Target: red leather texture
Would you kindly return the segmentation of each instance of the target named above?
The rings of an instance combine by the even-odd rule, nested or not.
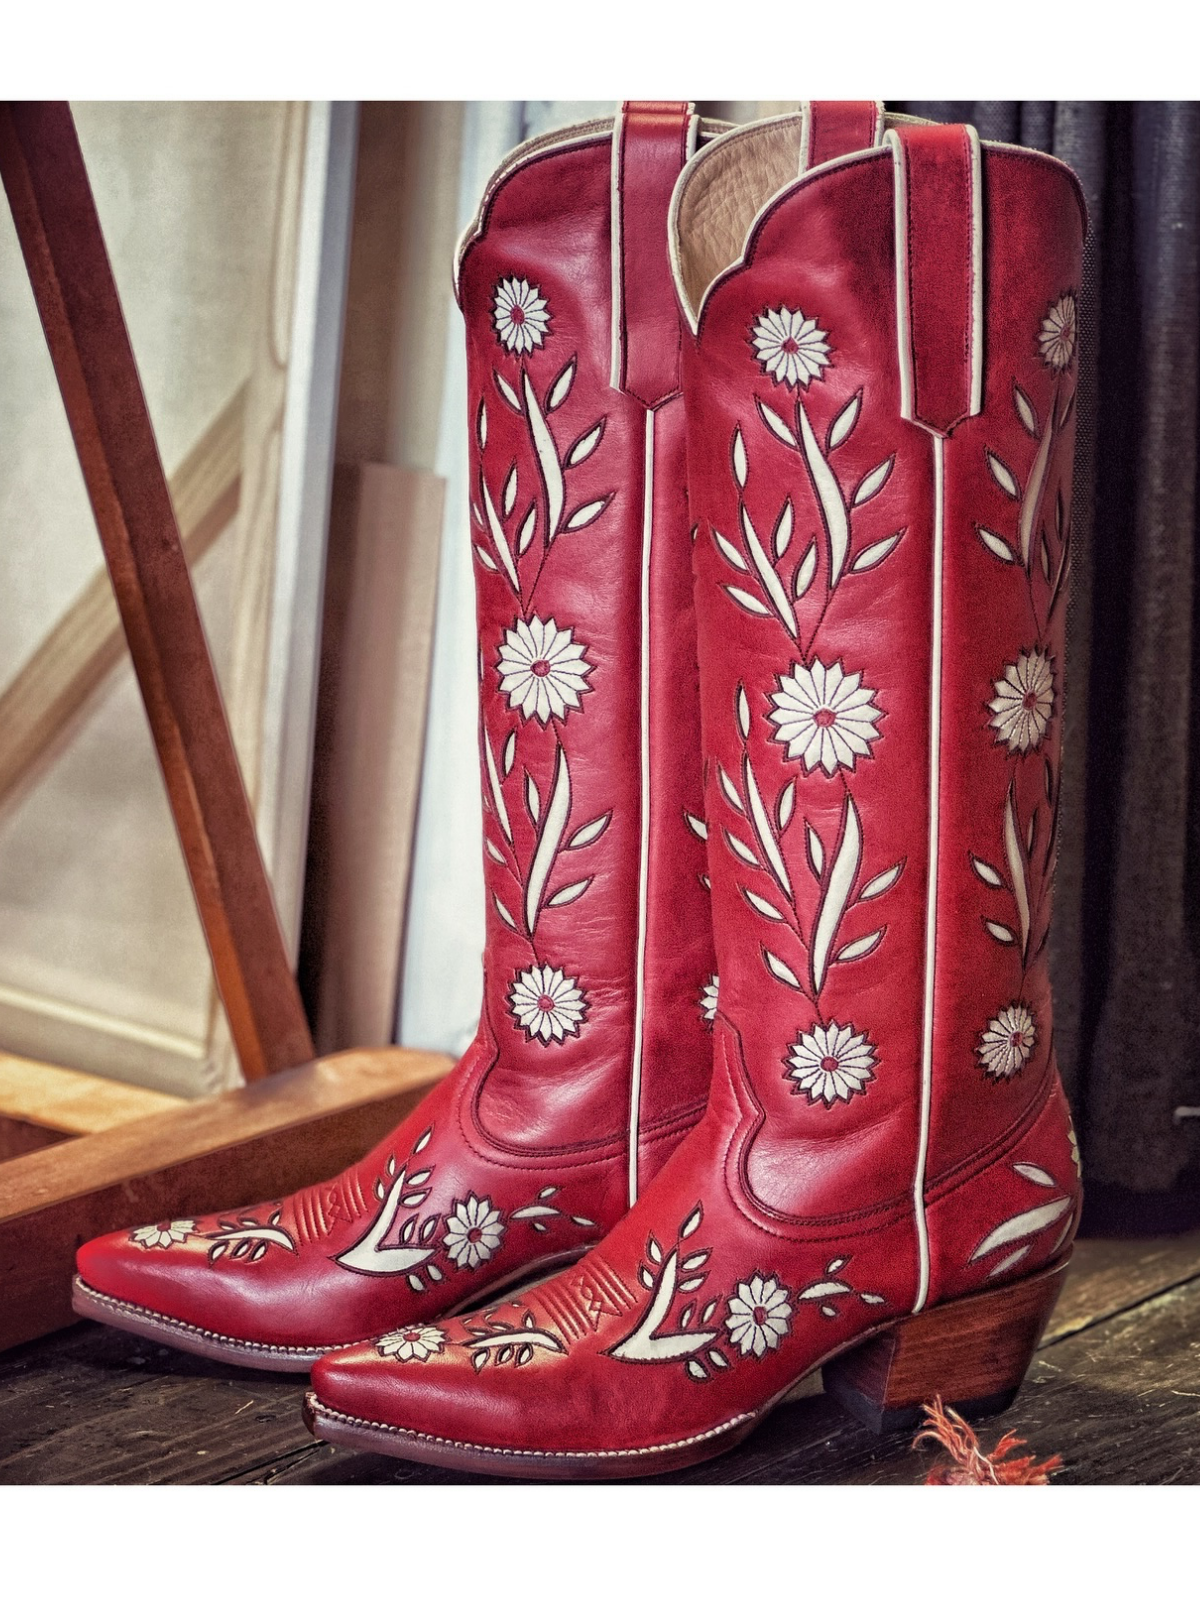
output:
[[[1077,1224],[1080,1189],[1074,1138],[1054,1063],[1045,952],[1057,800],[1063,616],[1075,377],[1075,309],[1084,225],[1077,184],[1063,165],[1040,155],[986,146],[981,157],[986,375],[981,413],[943,436],[901,416],[895,159],[889,146],[823,166],[787,188],[759,217],[742,264],[718,280],[683,356],[697,594],[709,860],[720,984],[713,1085],[706,1114],[632,1210],[578,1265],[506,1304],[321,1360],[312,1377],[318,1420],[357,1419],[372,1447],[502,1471],[642,1474],[733,1442],[805,1372],[887,1322],[1030,1273],[1061,1256]],[[936,204],[962,234],[963,187],[925,194],[914,162],[903,223],[920,237]],[[962,346],[930,336],[920,344],[928,392],[946,394],[961,381]],[[917,264],[920,303],[939,293],[927,243]],[[961,306],[962,272],[950,259],[945,305]]]
[[[613,191],[617,212],[614,270],[617,297],[614,336],[614,385],[653,409],[679,388],[680,329],[669,262],[664,221],[675,182],[692,150],[697,120],[693,108],[685,103],[624,102],[614,132]]]
[[[840,102],[816,101],[807,103],[806,109],[809,117],[808,160],[806,165],[810,168],[853,151],[870,148],[878,143],[883,129],[883,108],[880,102]]]
[[[573,1257],[604,1234],[704,1110],[713,1042],[703,994],[714,973],[703,833],[698,691],[681,405],[678,397],[653,415],[633,396],[612,390],[612,137],[570,130],[510,161],[490,190],[458,275],[468,348],[472,539],[476,559],[487,926],[483,1014],[477,1037],[448,1080],[369,1156],[334,1181],[240,1213],[155,1225],[91,1242],[79,1252],[79,1275],[92,1290],[165,1319],[213,1335],[239,1360],[307,1353],[382,1333],[409,1318],[442,1314],[515,1275]],[[675,389],[680,328],[664,250],[669,185],[683,164],[690,108],[630,107],[620,125],[627,230],[648,237],[656,204],[664,267],[626,295],[622,333],[631,350],[669,352]]]
[[[896,158],[902,169],[901,197],[906,207],[902,241],[907,292],[899,313],[904,320],[912,388],[910,417],[943,435],[972,412],[972,370],[976,358],[973,310],[977,291],[976,232],[983,227],[976,188],[978,142],[973,129],[961,126],[905,127],[892,135]]]

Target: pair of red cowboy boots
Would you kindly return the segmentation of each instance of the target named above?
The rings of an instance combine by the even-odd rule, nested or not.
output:
[[[452,1075],[376,1150],[334,1181],[239,1214],[160,1223],[83,1247],[74,1303],[80,1312],[243,1365],[314,1370],[306,1414],[316,1434],[342,1444],[501,1475],[598,1478],[663,1472],[729,1449],[817,1365],[829,1390],[873,1425],[903,1425],[935,1392],[968,1413],[1001,1408],[1017,1390],[1061,1283],[1080,1209],[1078,1152],[1054,1060],[1046,948],[1056,838],[1082,200],[1072,173],[1053,158],[853,105],[821,104],[734,131],[700,123],[685,105],[647,104],[522,145],[494,177],[458,257],[457,285],[468,333],[488,924],[483,1013],[477,1038]]]

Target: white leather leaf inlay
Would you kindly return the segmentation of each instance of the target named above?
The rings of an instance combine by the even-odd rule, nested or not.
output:
[[[547,410],[552,411],[556,409],[565,401],[569,394],[574,381],[576,370],[576,360],[573,356],[554,382],[547,399]]]
[[[853,496],[853,505],[858,507],[873,499],[884,487],[891,473],[895,460],[894,454],[865,476],[856,489]]]
[[[999,888],[1003,886],[1003,881],[999,873],[991,866],[972,854],[970,858],[972,867],[977,876],[985,883],[994,888]]]
[[[989,1233],[973,1253],[969,1260],[975,1261],[1003,1246],[1027,1237],[1048,1227],[1060,1218],[1073,1204],[1071,1197],[1064,1197],[1020,1213],[1010,1218]]]
[[[739,587],[726,584],[725,591],[734,601],[745,610],[759,616],[767,617],[771,615],[770,609],[757,598]]]
[[[991,474],[996,483],[1007,496],[1015,501],[1020,501],[1021,492],[1013,472],[1002,460],[991,451],[987,449],[986,456]]]
[[[748,888],[743,887],[741,892],[749,904],[761,915],[774,922],[780,922],[784,920],[783,914],[762,897]]]
[[[780,958],[763,946],[763,955],[766,966],[772,975],[788,986],[796,990],[802,990],[801,981],[788,965]]]
[[[861,406],[862,389],[860,389],[836,416],[829,430],[826,448],[830,453],[841,445],[850,436],[857,422]]]
[[[714,540],[722,554],[729,563],[739,571],[749,573],[748,563],[734,545],[724,536],[714,528],[713,532]]]
[[[1014,552],[1004,539],[992,531],[981,525],[976,525],[976,530],[981,540],[991,553],[1006,563],[1015,563],[1016,557]]]

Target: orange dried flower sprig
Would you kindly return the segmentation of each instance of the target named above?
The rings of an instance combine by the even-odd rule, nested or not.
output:
[[[940,1397],[923,1407],[929,1421],[913,1440],[913,1449],[928,1440],[941,1445],[951,1459],[936,1464],[926,1476],[924,1483],[934,1485],[1047,1485],[1050,1474],[1062,1467],[1062,1457],[1057,1454],[1039,1463],[1033,1455],[1012,1458],[1011,1451],[1026,1443],[1010,1430],[1001,1438],[989,1454],[983,1451],[976,1433],[955,1411],[944,1406]]]

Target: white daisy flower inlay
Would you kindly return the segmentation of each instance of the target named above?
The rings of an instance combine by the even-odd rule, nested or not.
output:
[[[790,387],[807,386],[813,379],[822,380],[824,368],[830,365],[830,347],[826,332],[818,326],[815,318],[806,318],[801,310],[790,310],[782,306],[776,310],[767,310],[757,319],[752,332],[752,341],[758,362],[777,384],[782,382]]]
[[[1036,1041],[1036,1027],[1033,1015],[1029,1008],[1021,1002],[1016,1002],[1003,1008],[988,1025],[981,1037],[977,1052],[988,1075],[1000,1079],[1012,1077],[1021,1071],[1030,1057]]]
[[[769,720],[777,725],[773,738],[787,747],[788,757],[802,760],[808,772],[819,764],[829,776],[840,767],[854,768],[858,757],[871,755],[870,744],[881,735],[874,725],[883,713],[874,703],[875,691],[862,683],[862,673],[846,674],[840,661],[828,666],[816,659],[811,669],[797,663],[770,698],[775,708],[769,714]]]
[[[561,629],[552,618],[541,619],[535,615],[529,622],[518,618],[500,646],[497,667],[501,691],[508,696],[510,708],[519,710],[526,719],[535,716],[544,724],[552,717],[564,720],[569,710],[580,708],[580,695],[588,690],[587,677],[594,665],[586,660],[586,645],[573,639],[573,628]]]
[[[1069,366],[1075,352],[1077,336],[1077,306],[1074,294],[1068,293],[1061,296],[1050,308],[1042,322],[1038,337],[1039,352],[1046,365],[1056,372],[1061,372]]]
[[[563,968],[555,968],[548,964],[536,965],[518,975],[510,989],[509,1004],[518,1024],[530,1039],[538,1039],[545,1045],[555,1042],[562,1043],[568,1035],[577,1035],[585,1016],[587,1004],[585,995],[575,980],[566,976]]]
[[[159,1248],[168,1249],[174,1244],[182,1242],[196,1231],[196,1223],[192,1220],[177,1220],[149,1225],[135,1229],[130,1235],[132,1242],[136,1242],[146,1249]]]
[[[1006,743],[1012,751],[1024,753],[1036,748],[1042,741],[1052,714],[1054,701],[1052,659],[1043,651],[1036,648],[1021,653],[1016,661],[1006,666],[1002,679],[994,681],[995,698],[988,704],[993,714],[989,724],[997,730],[997,743]]]
[[[386,1335],[377,1341],[376,1348],[381,1356],[394,1358],[402,1362],[416,1360],[423,1363],[432,1355],[441,1353],[445,1340],[445,1335],[441,1329],[434,1327],[408,1327]]]
[[[549,314],[546,300],[537,287],[530,284],[526,278],[503,279],[496,287],[494,298],[494,320],[497,337],[509,352],[519,355],[528,354],[542,345],[549,326]]]
[[[447,1216],[444,1244],[447,1254],[460,1267],[473,1270],[490,1259],[499,1247],[505,1230],[500,1213],[487,1197],[477,1197],[472,1193],[464,1200],[454,1202],[453,1212]]]
[[[711,1025],[715,1022],[719,1001],[719,975],[714,974],[710,981],[701,989],[700,1007],[703,1019],[707,1024]]]
[[[787,1076],[795,1081],[798,1092],[806,1093],[811,1103],[821,1101],[828,1107],[838,1100],[849,1101],[854,1094],[865,1094],[867,1084],[873,1080],[877,1057],[867,1036],[855,1032],[851,1026],[832,1022],[826,1026],[818,1025],[810,1032],[801,1035],[789,1051]]]
[[[729,1313],[725,1324],[732,1340],[739,1348],[742,1355],[761,1357],[769,1350],[774,1350],[789,1330],[792,1308],[786,1291],[775,1278],[756,1274],[747,1282],[739,1284],[729,1302]]]

